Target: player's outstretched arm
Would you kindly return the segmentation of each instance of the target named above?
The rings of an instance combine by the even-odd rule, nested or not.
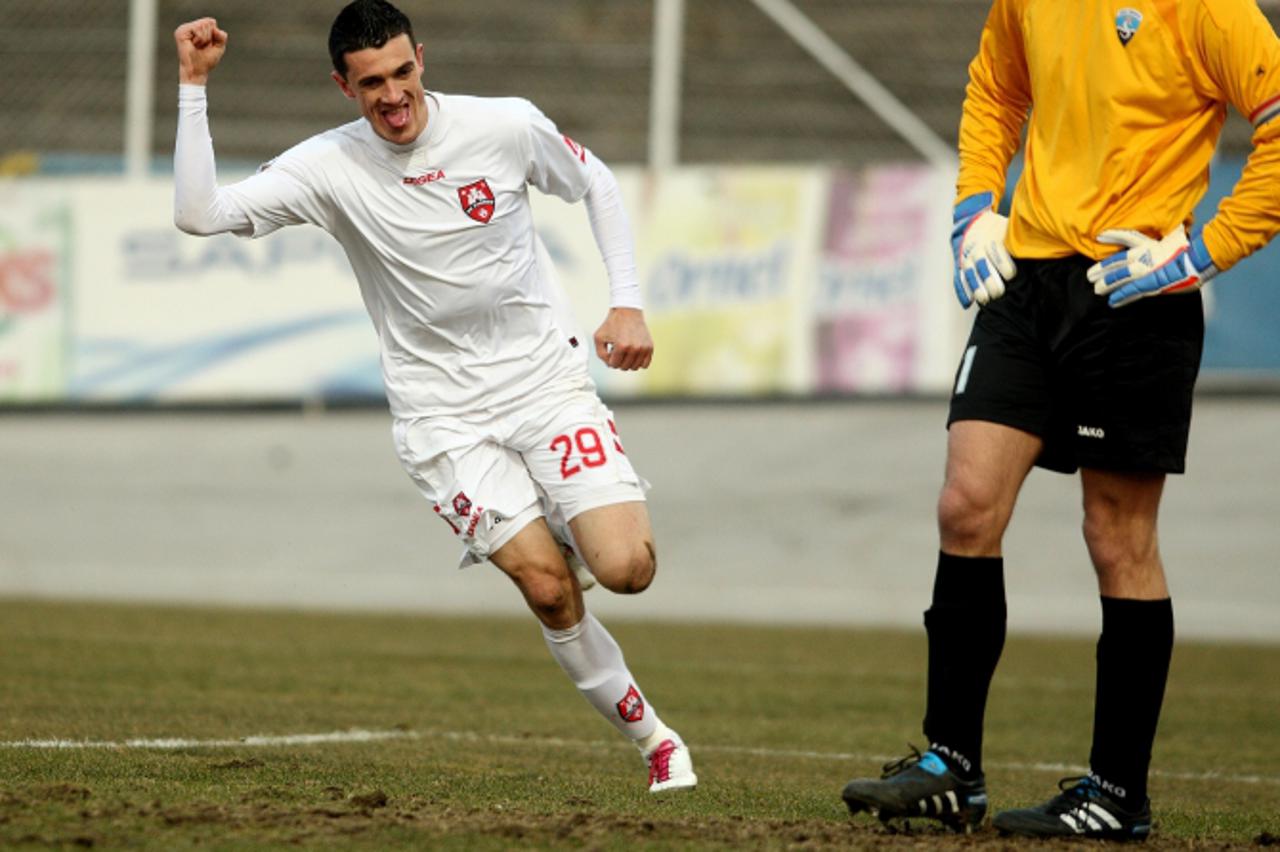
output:
[[[228,40],[227,33],[218,28],[214,18],[204,18],[181,25],[174,31],[179,63],[179,104],[174,160],[175,181],[174,222],[180,230],[195,235],[210,235],[224,232],[247,233],[252,229],[249,218],[227,199],[217,186],[215,157],[208,125],[206,85],[210,73],[223,57]]]
[[[594,340],[597,355],[611,368],[630,371],[647,368],[651,362],[654,346],[641,309],[614,306],[609,311],[603,323],[595,333]]]
[[[206,17],[182,24],[174,32],[178,58],[180,84],[206,85],[211,72],[217,66],[226,50],[228,34],[219,28],[214,18]]]

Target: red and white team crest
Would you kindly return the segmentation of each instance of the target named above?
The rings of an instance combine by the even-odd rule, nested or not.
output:
[[[645,705],[643,699],[634,685],[630,685],[626,693],[616,706],[621,718],[628,723],[639,722],[644,716]]]
[[[486,224],[491,220],[495,210],[495,196],[484,178],[457,189],[462,209],[473,220]]]
[[[466,518],[471,513],[472,504],[470,500],[463,492],[459,492],[453,499],[452,503],[455,513],[462,518]]]

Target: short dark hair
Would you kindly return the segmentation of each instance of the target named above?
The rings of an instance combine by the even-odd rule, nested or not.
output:
[[[333,22],[329,36],[328,47],[333,65],[338,74],[344,77],[348,73],[344,54],[370,48],[380,48],[392,39],[402,34],[408,35],[410,42],[416,44],[411,23],[406,15],[386,0],[355,0],[342,9]]]

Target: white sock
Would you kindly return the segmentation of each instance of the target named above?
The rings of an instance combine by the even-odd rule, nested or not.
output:
[[[673,740],[679,743],[682,742],[678,734],[669,728],[659,719],[655,719],[655,730],[647,737],[636,741],[636,745],[646,757],[664,741]]]
[[[542,631],[551,654],[592,706],[622,733],[644,750],[643,743],[659,730],[667,730],[644,698],[627,667],[620,648],[600,622],[589,611],[578,624],[565,630],[552,630],[543,625]]]

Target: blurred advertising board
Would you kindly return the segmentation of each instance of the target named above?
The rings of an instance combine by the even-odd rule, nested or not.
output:
[[[661,356],[640,378],[645,395],[751,395],[807,392],[812,382],[812,325],[809,312],[821,223],[825,214],[825,172],[813,169],[754,168],[685,170],[652,178],[635,198],[638,252],[647,317]]]
[[[607,397],[946,393],[972,317],[953,299],[949,239],[953,176],[915,164],[848,171],[823,167],[691,167],[660,174],[625,167],[617,173],[634,232],[640,282],[657,353],[650,370],[621,374],[588,357],[593,376]],[[314,227],[287,228],[262,240],[185,236],[172,225],[172,183],[163,179],[135,182],[99,177],[0,181],[0,402],[253,402],[383,398],[376,339],[343,252],[329,236]],[[1280,248],[1273,245],[1213,282],[1208,321],[1205,376],[1280,374],[1280,337],[1272,333]],[[533,193],[535,222],[585,342],[607,313],[610,291],[583,207]]]
[[[638,265],[647,319],[658,352],[649,370],[625,374],[592,366],[598,385],[606,396],[751,395],[808,392],[812,373],[810,303],[821,225],[825,215],[825,171],[811,168],[687,169],[660,175],[623,170],[620,180],[636,240]],[[552,252],[574,245],[576,253],[559,266],[565,287],[579,311],[580,324],[593,331],[607,309],[608,288],[599,260],[585,260],[596,252],[585,224],[567,204],[540,202],[534,207],[539,229]]]
[[[968,321],[950,296],[949,205],[953,177],[922,166],[894,166],[847,172],[821,168],[686,168],[660,177],[632,169],[619,173],[636,237],[646,313],[658,349],[653,366],[643,373],[619,373],[592,366],[598,386],[609,396],[749,396],[765,394],[934,392],[949,386]],[[581,209],[535,196],[535,216],[583,327],[592,330],[607,310],[608,286]]]
[[[0,183],[0,402],[57,400],[65,396],[72,338],[69,322],[73,222],[71,201],[64,196],[43,192],[39,186],[14,182]]]
[[[166,181],[131,183],[104,178],[46,181],[18,186],[30,197],[16,212],[6,207],[5,219],[20,218],[28,234],[37,233],[51,210],[64,210],[62,244],[26,242],[27,251],[53,253],[52,268],[67,269],[70,286],[61,294],[67,345],[60,394],[74,401],[140,402],[283,400],[381,393],[375,339],[342,250],[326,233],[311,227],[290,228],[265,240],[245,240],[226,235],[203,239],[184,235],[172,225],[172,185]],[[18,358],[35,366],[49,359],[43,349],[27,342]],[[40,396],[21,388],[9,398],[34,400]],[[52,310],[41,326],[54,328]]]
[[[819,392],[877,394],[944,390],[949,385],[965,322],[951,297],[948,206],[937,202],[951,195],[951,176],[923,166],[905,166],[834,172],[829,184],[829,205],[814,303],[817,369],[814,389]]]

